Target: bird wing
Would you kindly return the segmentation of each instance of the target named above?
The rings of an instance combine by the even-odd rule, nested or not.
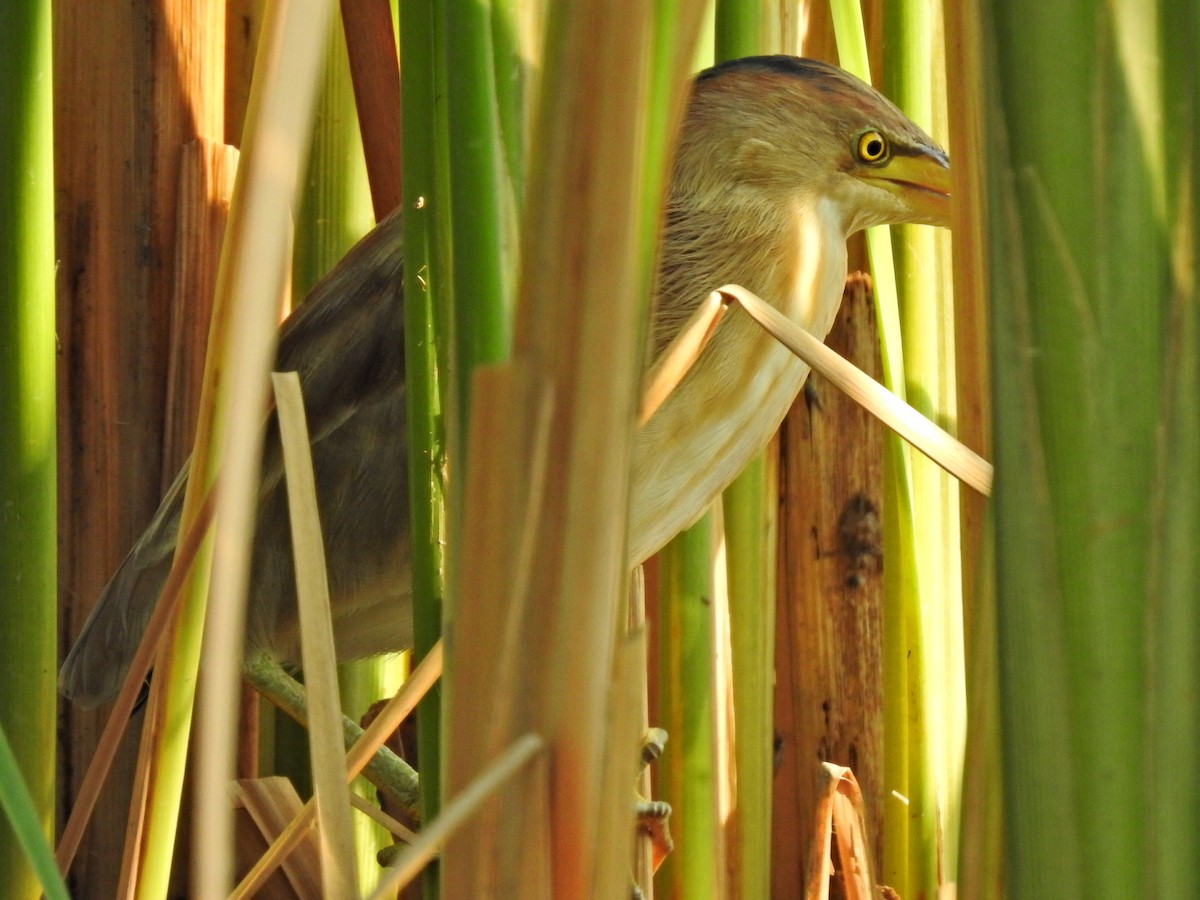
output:
[[[386,530],[366,526],[371,517],[395,520],[401,510],[407,516],[407,484],[403,460],[404,388],[401,215],[397,211],[380,223],[311,291],[305,303],[280,326],[275,369],[300,373],[327,542],[362,540],[365,552],[381,554]],[[185,463],[146,529],[100,595],[60,672],[60,691],[87,708],[116,695],[171,567],[190,462]],[[249,640],[261,643],[279,615],[279,609],[295,592],[278,427],[272,412],[264,445],[251,589],[253,597]],[[359,516],[325,514],[350,497],[359,497]],[[371,485],[365,475],[377,467],[395,473],[383,488]],[[342,583],[355,577],[343,573]]]

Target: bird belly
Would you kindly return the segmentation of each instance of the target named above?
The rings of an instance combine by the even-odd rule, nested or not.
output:
[[[330,606],[337,660],[341,662],[401,651],[412,647],[410,574],[407,553],[372,572],[368,579],[350,578],[351,583],[331,584]],[[301,666],[301,643],[298,620],[295,608],[289,608],[268,630],[251,628],[247,641],[287,666]]]
[[[664,420],[654,428],[648,423],[636,444],[631,503],[631,561],[641,561],[699,518],[711,502],[767,443],[784,418],[810,369],[779,345],[762,347],[762,354],[738,377],[725,380],[714,392],[697,383],[688,394],[705,395],[695,408],[699,415],[687,414],[687,384],[679,385],[677,409],[660,408]]]
[[[809,368],[739,310],[733,310],[723,321],[709,347],[659,410],[639,431],[634,445],[630,518],[630,563],[640,562],[701,516],[713,498],[723,491],[774,435],[807,377]],[[780,306],[788,316],[824,341],[841,301],[846,275],[845,238],[839,233],[830,253],[829,235],[820,236],[828,252],[807,255],[820,261],[807,268],[801,265]]]

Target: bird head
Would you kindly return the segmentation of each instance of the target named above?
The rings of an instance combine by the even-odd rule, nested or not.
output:
[[[768,56],[734,60],[706,70],[695,81],[680,145],[676,172],[692,182],[673,186],[674,193],[723,206],[722,199],[748,210],[761,204],[801,202],[819,206],[822,215],[832,217],[846,236],[871,225],[905,223],[948,225],[950,176],[947,154],[885,97],[850,74],[821,62],[787,56]]]

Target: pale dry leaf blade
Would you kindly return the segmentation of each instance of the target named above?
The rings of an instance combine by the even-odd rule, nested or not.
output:
[[[337,683],[336,660],[323,539],[319,520],[315,480],[299,378],[295,372],[272,373],[286,476],[295,565],[302,654],[305,671],[310,723],[309,739],[322,849],[322,882],[326,897],[357,897],[353,833],[343,772],[343,751],[341,743],[341,714]]]
[[[992,465],[874,380],[841,357],[765,301],[738,285],[727,285],[718,291],[733,299],[764,328],[796,355],[937,464],[972,488],[986,495],[990,495],[994,472]]]

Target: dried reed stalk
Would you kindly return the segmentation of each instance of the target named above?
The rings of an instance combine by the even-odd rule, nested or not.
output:
[[[810,840],[821,784],[813,759],[853,766],[867,799],[869,832],[882,847],[884,798],[883,576],[881,507],[883,503],[883,429],[877,420],[814,372],[806,386],[807,397],[789,413],[781,446],[780,560],[775,659],[775,731],[781,738],[773,784],[774,809],[772,882],[783,894],[808,881],[807,858],[794,850]],[[872,375],[880,369],[877,327],[868,279],[861,276],[850,279],[827,344]]]
[[[511,505],[495,512],[468,502],[470,514],[518,528],[530,520],[523,512],[529,497],[540,496],[527,600],[505,594],[516,582],[502,579],[487,594],[524,615],[516,628],[526,652],[494,654],[514,659],[512,670],[485,672],[472,658],[470,678],[452,661],[447,796],[464,785],[488,763],[487,749],[466,738],[471,726],[455,706],[470,697],[511,695],[517,700],[507,721],[498,720],[495,745],[505,746],[525,732],[544,736],[552,754],[549,816],[520,796],[509,796],[494,834],[475,833],[446,847],[446,896],[479,896],[480,886],[515,896],[594,896],[610,887],[613,870],[627,871],[632,809],[620,821],[604,813],[607,796],[630,792],[635,748],[615,746],[614,739],[634,733],[634,709],[611,709],[608,703],[621,596],[626,581],[625,533],[629,449],[647,274],[640,253],[644,177],[641,140],[645,126],[650,10],[644,3],[571,3],[558,4],[550,13],[545,70],[557,89],[543,93],[530,171],[511,377],[496,396],[496,432],[471,432],[467,495],[486,496],[490,486],[515,478],[517,486],[492,488]],[[521,542],[501,529],[479,529],[479,540],[463,539],[450,631],[451,647],[467,645],[461,631],[504,618],[505,609],[480,609],[473,587],[496,574],[482,565],[493,562],[512,575],[506,551]],[[529,426],[543,390],[550,396],[550,449],[545,474],[529,473],[494,450],[517,446],[509,432]],[[608,754],[625,752],[630,760],[625,782],[613,783]],[[472,415],[485,415],[477,393]],[[547,857],[551,881],[541,882]],[[544,490],[527,486],[544,476]],[[533,828],[547,840],[530,839]]]
[[[343,774],[343,751],[340,737],[341,709],[338,692],[337,663],[324,552],[307,424],[298,374],[290,372],[272,374],[285,470],[297,592],[302,657],[305,674],[309,722],[309,740],[321,851],[323,896],[336,900],[357,896],[354,838]]]
[[[382,220],[400,204],[401,166],[400,73],[389,0],[341,0],[342,19],[368,176],[376,220]]]
[[[220,600],[208,610],[204,654],[201,723],[194,838],[202,843],[205,866],[193,873],[192,892],[200,898],[225,893],[232,874],[232,824],[225,787],[232,778],[248,561],[262,435],[261,424],[277,318],[277,305],[285,280],[290,210],[307,141],[316,82],[316,64],[331,9],[327,0],[297,0],[269,8],[259,51],[238,180],[219,275],[197,440],[182,522],[190,523],[200,490],[211,480],[219,458],[223,475],[218,500],[223,536],[213,578],[213,596]],[[174,643],[182,678],[171,678],[176,657],[160,656],[159,673],[172,683],[169,708],[157,715],[186,718],[191,714],[193,683],[200,659],[198,624],[205,621],[204,578],[183,614],[191,625]],[[171,809],[185,755],[162,744],[156,753],[163,786],[162,799],[149,806],[149,838],[160,846],[170,846],[177,811]],[[153,721],[153,691],[147,733]],[[208,457],[209,444],[218,452]]]
[[[826,900],[830,895],[830,879],[837,874],[843,896],[850,900],[871,900],[878,895],[871,872],[871,853],[865,825],[865,813],[861,791],[852,771],[848,768],[824,762],[821,766],[822,791],[810,847],[810,875],[805,894],[806,900]],[[835,839],[839,869],[833,870]]]

